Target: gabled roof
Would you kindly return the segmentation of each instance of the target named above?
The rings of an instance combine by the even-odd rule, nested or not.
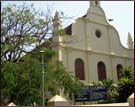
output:
[[[64,30],[65,30],[65,34],[72,35],[72,24],[68,25]],[[81,17],[86,17],[88,15],[86,14]]]

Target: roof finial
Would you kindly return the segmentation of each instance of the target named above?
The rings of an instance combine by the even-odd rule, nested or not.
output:
[[[128,36],[127,45],[129,49],[133,49],[133,41],[130,33],[128,31]]]
[[[100,6],[100,1],[98,0],[90,0],[90,6],[96,5]]]

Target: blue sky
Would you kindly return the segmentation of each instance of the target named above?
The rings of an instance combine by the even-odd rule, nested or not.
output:
[[[128,32],[130,32],[133,39],[134,41],[134,1],[101,1],[101,6],[105,12],[107,19],[114,19],[114,21],[110,22],[109,23],[115,27],[119,33],[120,39],[122,44],[126,47],[127,39]],[[29,4],[33,3],[36,9],[40,11],[45,11],[48,4],[50,8],[52,8],[54,14],[57,9],[57,11],[61,11],[63,12],[65,16],[70,17],[74,17],[71,19],[66,19],[63,24],[64,24],[63,26],[69,25],[70,23],[74,22],[77,17],[80,17],[86,14],[87,10],[89,7],[89,1],[4,1],[2,5],[2,6],[8,4],[8,3],[12,4],[16,4],[19,5],[23,3],[28,4]]]

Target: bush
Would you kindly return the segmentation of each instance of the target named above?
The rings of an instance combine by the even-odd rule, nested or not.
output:
[[[134,92],[134,81],[128,78],[123,77],[123,78],[120,79],[118,83],[118,90],[119,94],[118,101],[121,102],[127,102],[127,98]]]
[[[119,81],[118,82],[118,90],[119,94],[118,101],[121,102],[127,102],[127,98],[134,92],[134,83],[133,74],[133,70],[131,66],[126,66],[122,68],[123,75]]]
[[[117,88],[118,90],[117,84],[114,84],[114,81],[109,79],[105,80],[103,80],[102,83],[104,85],[107,87],[108,99],[107,103],[108,101],[108,103],[117,102],[118,92]]]

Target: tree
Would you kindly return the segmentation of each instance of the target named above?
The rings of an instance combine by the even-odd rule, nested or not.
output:
[[[14,63],[9,62],[5,62],[7,63],[1,66],[1,76],[0,74],[1,78],[1,97],[2,101],[1,99],[2,102],[1,103],[3,104],[8,102],[11,97],[10,95],[12,94],[14,89],[15,89],[16,85],[15,70],[18,70],[18,66]]]
[[[54,69],[54,71],[51,75],[53,74],[53,78],[50,79],[53,80],[49,83],[51,83],[50,85],[54,84],[52,85],[54,86],[51,86],[53,90],[57,90],[57,92],[55,93],[60,94],[59,90],[65,89],[64,90],[64,93],[62,93],[63,94],[65,93],[66,94],[68,93],[69,98],[73,99],[71,98],[73,98],[73,93],[79,91],[79,90],[83,85],[80,81],[67,71],[66,71],[61,62],[58,62],[54,64],[55,71]],[[52,70],[51,68],[50,70]]]
[[[48,48],[48,44],[49,43],[51,42],[45,37],[52,34],[54,29],[58,26],[56,24],[54,27],[53,22],[55,21],[51,15],[51,10],[47,8],[47,13],[43,14],[42,12],[38,12],[34,9],[33,5],[29,6],[23,5],[17,7],[16,5],[7,5],[6,7],[2,7],[1,14],[1,57],[2,73],[1,77],[2,83],[1,82],[2,98],[2,105],[8,104],[9,102],[13,102],[18,105],[32,105],[35,103],[34,102],[39,105],[41,104],[41,69],[41,57],[39,53],[40,52],[39,47],[40,46],[45,44]],[[66,71],[61,63],[56,61],[51,61],[53,56],[56,54],[49,48],[47,49],[46,47],[45,52],[45,76],[45,89],[46,91],[50,91],[52,95],[59,93],[59,88],[64,89],[65,94],[66,93],[71,93],[68,95],[72,95],[73,92],[79,88],[82,84]],[[32,48],[33,45],[36,45],[34,50],[33,51],[29,50],[27,50],[28,47]],[[61,29],[59,30],[58,30],[57,34],[63,34],[63,30]],[[43,44],[41,43],[44,42]],[[44,45],[42,48],[43,49]]]
[[[15,62],[21,58],[22,54],[27,53],[30,51],[25,48],[31,47],[29,48],[35,47],[36,43],[38,45],[42,43],[46,38],[47,36],[52,34],[54,29],[59,25],[53,25],[54,20],[51,13],[51,9],[47,8],[46,13],[36,11],[33,5],[29,6],[27,6],[24,4],[20,6],[17,6],[13,4],[14,5],[8,5],[4,7],[2,7],[1,14],[1,53],[2,63],[5,61],[10,61]]]
[[[52,60],[52,56],[53,58],[57,57],[57,56],[56,52],[50,49],[46,48],[45,48],[41,50],[44,50],[44,54],[45,58],[44,57],[45,63],[45,90],[46,92],[50,92],[51,95],[54,95],[62,93],[59,91],[63,90],[63,91],[62,95],[63,94],[67,95],[69,99],[72,99],[73,98],[73,94],[76,90],[77,93],[81,87],[84,86],[83,83],[82,83],[76,78],[68,71],[66,71],[62,63],[63,62],[60,62],[56,60]],[[36,58],[40,60],[41,60],[41,56],[39,56],[39,49],[37,52],[37,49],[34,53]],[[49,98],[47,95],[47,93],[45,93],[46,97]]]
[[[14,5],[8,5],[4,7],[2,7],[1,14],[1,65],[2,69],[1,78],[2,82],[1,86],[2,92],[2,97],[6,103],[12,99],[13,100],[16,98],[15,93],[18,92],[20,86],[22,86],[22,83],[27,77],[27,74],[23,71],[21,70],[26,70],[26,71],[26,72],[30,72],[32,70],[28,69],[27,68],[27,71],[24,63],[23,67],[25,68],[23,68],[18,64],[16,63],[19,61],[23,54],[28,53],[29,53],[29,50],[26,50],[27,48],[37,44],[37,45],[41,44],[41,43],[45,38],[53,29],[53,19],[51,15],[51,10],[47,9],[47,13],[43,14],[42,12],[38,12],[35,10],[33,5],[29,6],[24,5],[18,6]],[[26,76],[25,78],[20,77],[25,75],[26,75]],[[26,61],[28,62],[32,61],[30,60],[31,61]]]
[[[41,77],[40,70],[40,64],[39,60],[35,59],[36,58],[31,58],[30,55],[27,55],[22,61],[14,63],[12,62],[7,62],[3,65],[1,75],[1,82],[2,88],[1,86],[2,98],[2,104],[7,104],[11,102],[13,102],[18,105],[29,105],[34,103],[34,101],[38,104],[40,104],[40,102],[39,102],[41,98],[40,95],[40,86],[41,80],[39,78]]]
[[[22,57],[20,61],[15,63],[9,62],[6,63],[5,62],[4,67],[2,67],[2,91],[3,95],[2,100],[5,101],[1,103],[6,104],[10,102],[13,102],[18,105],[34,105],[35,102],[38,105],[42,104],[41,103],[41,56],[39,52],[41,51],[37,50],[30,53],[28,54],[23,57]],[[61,62],[53,61],[51,61],[51,58],[55,56],[55,52],[47,48],[43,50],[46,52],[44,53],[45,59],[45,94],[46,98],[50,98],[47,96],[47,92],[50,92],[50,95],[60,94],[59,90],[62,89],[64,89],[64,93],[70,97],[71,98],[74,91],[77,91],[83,84],[74,78],[75,77],[71,75],[66,71]]]

